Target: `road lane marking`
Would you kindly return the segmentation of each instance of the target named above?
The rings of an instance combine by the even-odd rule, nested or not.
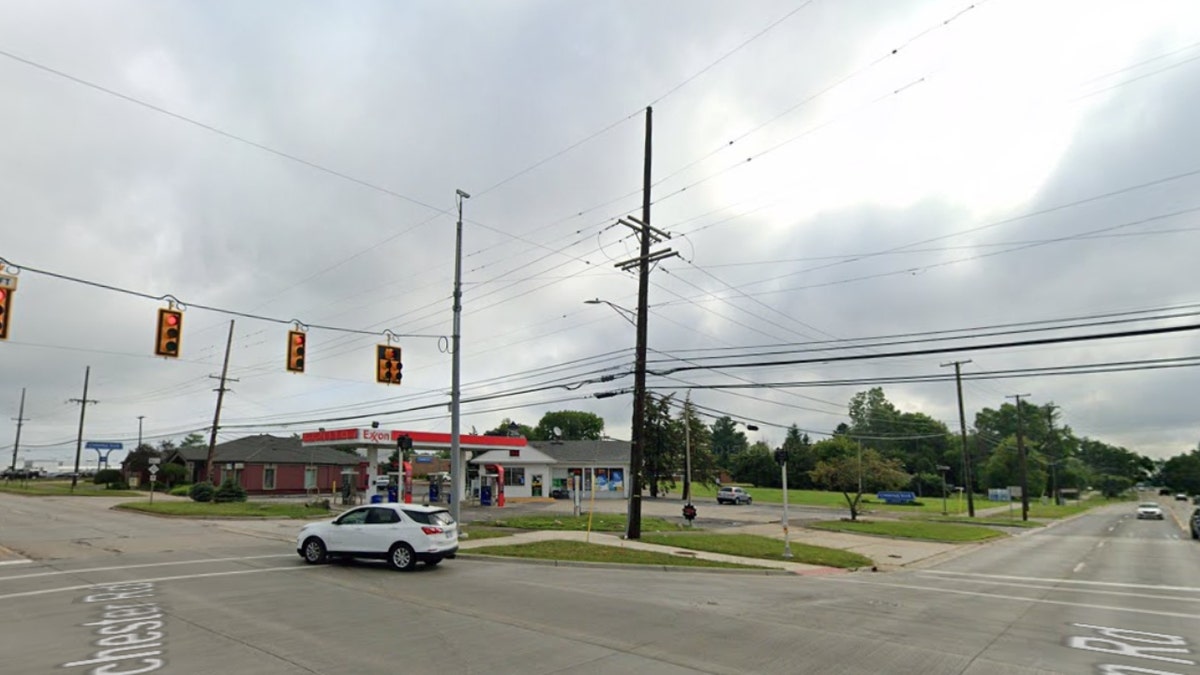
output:
[[[1106,542],[1102,540],[1096,545],[1096,549],[1101,548],[1105,545]]]
[[[1080,572],[1085,566],[1087,564],[1084,562],[1080,562],[1073,568],[1073,572],[1076,573]]]
[[[1032,584],[1027,582],[1022,583],[985,580],[962,579],[955,580],[963,583],[984,584],[991,586],[998,586],[1063,593],[1073,593],[1136,598],[1150,600],[1161,600],[1185,603],[1200,603],[1200,597],[1187,597],[1175,595],[1167,595],[1151,594],[1143,592],[1129,592],[1099,589]]]
[[[1194,660],[1182,656],[1191,656],[1186,640],[1181,636],[1078,623],[1073,623],[1073,627],[1090,629],[1100,636],[1070,636],[1067,640],[1067,646],[1076,649],[1191,666],[1197,665]],[[1100,673],[1107,675],[1122,675],[1126,673],[1145,673],[1159,675],[1177,675],[1177,673],[1140,667],[1115,664],[1098,665]]]
[[[936,570],[922,570],[917,574],[926,575],[940,575],[959,576],[986,579],[995,579],[1017,581],[1076,584],[1123,588],[1140,588],[1144,589],[1200,593],[1200,587],[1173,586],[1114,582],[1045,578],[1005,575],[997,575]]]
[[[215,577],[250,574],[279,571],[293,571],[310,569],[309,566],[298,564],[287,567],[259,568],[248,570],[243,570],[183,575],[95,584],[86,584],[0,595],[0,600],[24,597],[28,597],[104,587],[118,583],[155,583],[167,581],[176,581]]]
[[[270,554],[266,555],[219,558],[212,558],[182,561],[113,566],[43,572],[9,576],[0,576],[0,582],[5,581],[42,577],[93,572],[155,567],[213,563],[288,557],[294,556],[296,554]]]
[[[1081,603],[990,593],[938,588],[937,593],[943,593],[1042,604],[1116,612],[1122,612],[1176,618],[1200,620],[1200,614],[1194,614],[1103,605],[1088,603]],[[866,581],[841,577],[813,577],[823,582],[840,583],[908,589],[928,593],[931,589],[926,586]]]
[[[28,564],[33,561],[26,559],[20,559],[18,560],[0,561],[0,566],[7,565]]]

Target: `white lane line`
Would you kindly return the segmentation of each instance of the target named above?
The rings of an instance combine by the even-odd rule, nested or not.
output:
[[[954,581],[965,583],[1018,588],[1026,590],[1036,590],[1060,593],[1070,593],[1094,595],[1104,595],[1120,597],[1130,597],[1148,600],[1161,600],[1173,602],[1192,603],[1200,603],[1200,597],[1189,597],[1174,595],[1164,595],[1141,592],[1130,592],[1073,587],[1067,587],[1024,583],[994,581],[989,580],[959,579]]]
[[[1105,544],[1106,542],[1102,540],[1103,541],[1098,542],[1098,543],[1096,546],[1097,549],[1102,548]]]
[[[291,571],[311,569],[308,565],[297,564],[291,566],[207,573],[131,580],[125,580],[115,583],[126,584],[155,583],[169,581],[189,580],[202,578],[251,574],[279,571]],[[0,600],[75,591],[100,587],[114,583],[109,581],[108,583],[86,584],[0,595]]]
[[[1115,526],[1111,526],[1108,528],[1108,532],[1112,532],[1115,530]]]
[[[113,566],[52,571],[9,576],[0,576],[0,581],[6,581],[49,576],[54,576],[94,572],[183,565],[202,564],[288,557],[292,557],[296,554],[271,554],[266,555],[235,557],[198,559],[192,560]]]
[[[1076,573],[1080,572],[1085,566],[1085,562],[1080,562],[1073,568],[1073,572]]]
[[[1175,586],[1112,582],[1047,578],[1006,575],[997,575],[959,572],[938,570],[923,570],[916,573],[920,575],[934,575],[967,577],[972,578],[1051,583],[1075,584],[1122,588],[1139,588],[1144,589],[1200,593],[1200,587]]]
[[[1103,605],[1052,600],[1041,598],[1032,598],[1024,596],[1017,596],[939,588],[936,592],[1014,601],[1107,611],[1143,614],[1166,617],[1200,620],[1200,614],[1193,614]],[[866,581],[838,576],[812,577],[823,582],[840,583],[907,589],[928,593],[931,589],[926,586]]]
[[[19,560],[0,561],[0,566],[7,565],[28,564],[33,561],[26,559],[17,559]]]

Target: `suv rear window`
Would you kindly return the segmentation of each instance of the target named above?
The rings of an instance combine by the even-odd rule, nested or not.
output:
[[[447,526],[454,522],[449,512],[444,510],[430,512],[411,510],[405,510],[405,514],[418,523],[428,525]]]

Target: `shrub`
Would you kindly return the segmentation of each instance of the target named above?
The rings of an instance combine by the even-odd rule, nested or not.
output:
[[[194,501],[201,502],[209,502],[213,500],[215,491],[213,486],[210,482],[205,481],[194,484],[190,488],[188,494]]]
[[[226,479],[216,491],[213,497],[213,501],[218,503],[235,502],[245,502],[247,499],[246,491],[238,484],[231,479]]]
[[[185,484],[183,485],[179,485],[170,489],[167,493],[173,496],[190,496],[190,491],[193,486],[189,484]]]
[[[123,483],[124,479],[119,469],[102,469],[97,471],[93,479],[94,484],[100,485],[101,484],[111,487],[115,483]]]

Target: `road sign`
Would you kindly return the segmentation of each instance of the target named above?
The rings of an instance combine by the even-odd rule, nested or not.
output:
[[[889,504],[906,504],[915,501],[915,493],[908,491],[883,491],[877,493],[877,498],[882,500]]]
[[[159,467],[155,465],[151,465],[148,470],[149,472],[152,477],[156,475],[159,471]]]
[[[157,465],[161,463],[161,458],[157,457],[152,457],[148,459],[148,461],[150,465]]]
[[[106,442],[88,441],[85,445],[86,449],[109,450],[119,450],[123,448],[123,444],[119,442]]]
[[[9,275],[4,275],[0,274],[0,288],[11,290],[16,290],[18,285],[18,277]]]

